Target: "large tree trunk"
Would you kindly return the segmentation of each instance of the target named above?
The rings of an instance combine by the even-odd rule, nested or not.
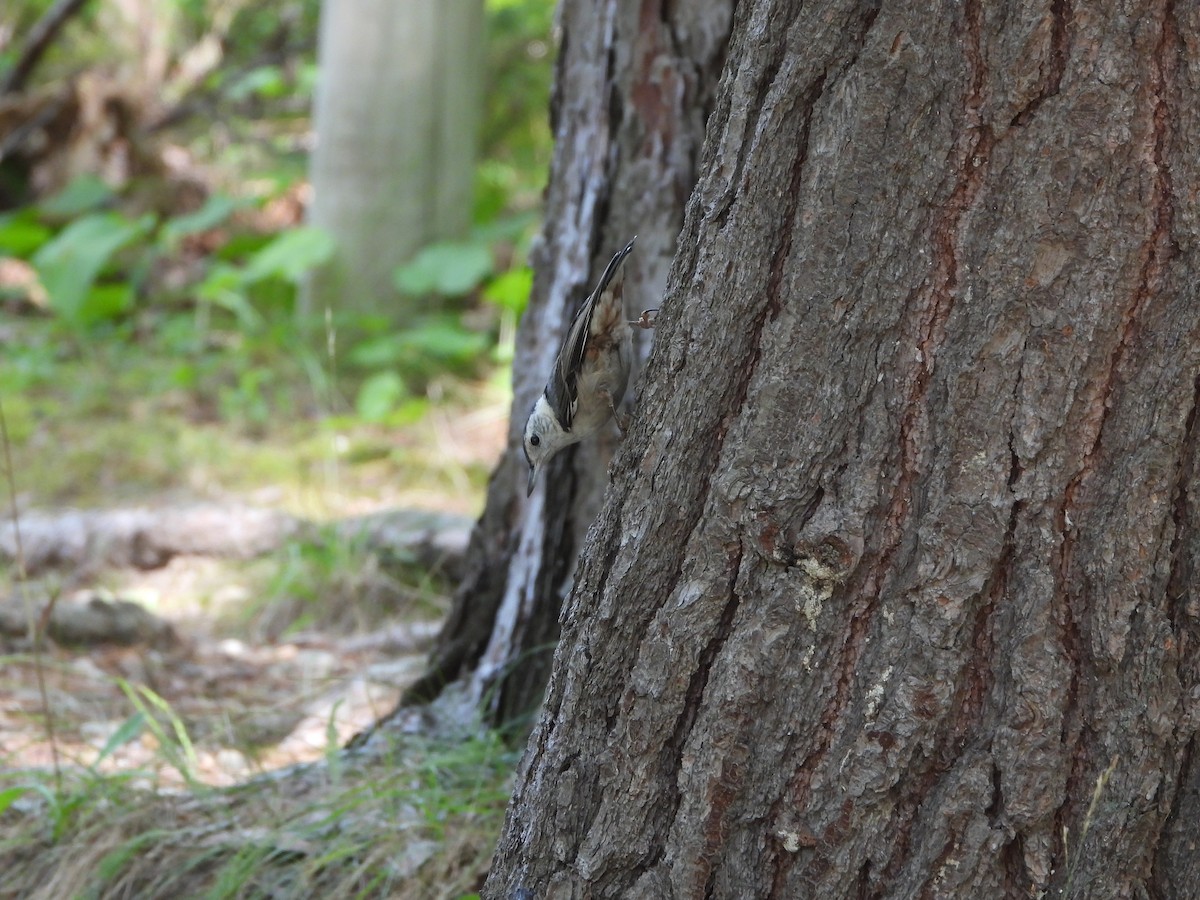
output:
[[[527,470],[519,439],[528,412],[544,386],[555,355],[576,310],[611,254],[637,235],[636,249],[624,267],[624,298],[630,317],[658,303],[675,250],[685,203],[695,183],[700,144],[721,67],[732,15],[732,0],[705,0],[679,4],[634,0],[599,3],[566,1],[561,10],[562,43],[552,110],[556,141],[542,237],[532,258],[535,274],[533,293],[518,336],[509,447],[491,480],[484,514],[473,535],[463,581],[427,674],[409,693],[405,702],[427,699],[449,682],[460,678],[493,722],[511,722],[533,711],[541,700],[556,639],[561,602],[572,584],[579,547],[600,506],[616,432],[560,455],[528,501],[525,496]],[[629,394],[635,397],[649,338],[640,342]]]
[[[304,314],[320,314],[324,309],[389,315],[398,322],[411,317],[414,309],[399,306],[392,271],[425,242],[462,236],[470,223],[477,133],[481,113],[483,0],[325,0],[322,6],[319,44],[320,76],[314,111],[317,144],[312,156],[311,176],[314,192],[309,221],[329,231],[337,241],[335,258],[307,281],[302,302]]]
[[[1200,361],[1196,304],[1200,123],[1200,6],[1161,0],[1130,9],[1118,1],[943,4],[742,0],[632,431],[614,461],[614,480],[567,602],[543,717],[531,739],[485,895],[489,897],[1195,897],[1199,883],[1200,761],[1195,748],[1200,686],[1200,480],[1196,440]]]

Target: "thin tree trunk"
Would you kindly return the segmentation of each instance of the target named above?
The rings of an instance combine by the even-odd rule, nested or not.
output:
[[[302,305],[305,315],[326,309],[388,315],[399,322],[414,315],[415,309],[400,307],[392,278],[395,268],[426,242],[462,236],[470,223],[475,152],[482,97],[482,0],[327,0],[322,7],[319,54],[321,70],[314,111],[317,144],[312,157],[313,200],[309,220],[334,235],[338,249],[332,263],[315,273],[305,287]]]
[[[675,248],[685,202],[694,184],[701,139],[720,70],[732,14],[732,0],[707,0],[683,4],[636,0],[613,0],[603,3],[566,2],[561,11],[562,40],[552,112],[557,138],[542,239],[531,259],[536,273],[533,294],[519,331],[508,450],[491,479],[485,512],[473,535],[465,577],[425,678],[409,692],[406,703],[430,698],[448,682],[460,679],[494,723],[511,722],[532,713],[541,699],[558,630],[560,603],[572,584],[578,551],[607,485],[607,470],[616,432],[560,456],[531,498],[525,498],[526,466],[518,439],[529,410],[543,387],[567,327],[603,264],[636,233],[636,249],[624,268],[624,295],[630,317],[658,303]],[[651,338],[641,340],[629,395],[637,396],[641,365]]]
[[[1196,408],[1200,395],[1200,331],[1196,318],[1200,7],[1158,0],[1130,10],[1114,0],[1014,4],[743,0],[632,430],[614,461],[614,480],[567,602],[543,717],[530,740],[485,897],[1195,897],[1200,778],[1195,751],[1200,688],[1200,520]]]

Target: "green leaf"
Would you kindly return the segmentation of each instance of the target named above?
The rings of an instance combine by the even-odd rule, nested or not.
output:
[[[223,223],[237,210],[249,204],[247,201],[239,201],[222,194],[214,194],[209,197],[201,208],[193,213],[171,219],[164,224],[162,231],[163,240],[169,245],[174,245],[184,237],[209,231]]]
[[[162,829],[154,829],[136,835],[103,856],[95,866],[95,878],[99,884],[107,884],[121,873],[127,864],[148,846],[162,842],[169,833]]]
[[[126,283],[114,283],[93,286],[80,306],[76,317],[79,322],[85,325],[92,325],[100,322],[114,320],[128,311],[133,305],[134,293],[132,287]]]
[[[226,293],[239,290],[242,285],[243,277],[241,271],[233,266],[218,262],[209,271],[206,276],[195,288],[198,298],[212,302],[220,302],[220,298]]]
[[[425,397],[413,397],[401,403],[397,408],[388,418],[388,423],[396,427],[402,427],[414,424],[429,414],[433,404]],[[409,461],[407,458],[401,461],[401,465],[407,465]],[[392,458],[396,458],[395,453]]]
[[[30,789],[26,786],[20,785],[0,791],[0,816],[21,796]]]
[[[73,218],[85,213],[94,211],[112,202],[116,196],[112,189],[95,175],[85,174],[75,178],[63,189],[40,203],[38,207],[43,214],[56,218],[66,219]]]
[[[98,755],[91,765],[93,770],[105,759],[118,749],[139,737],[145,727],[146,717],[143,712],[139,711],[128,718],[108,739]]]
[[[117,684],[143,718],[144,724],[159,742],[159,751],[165,760],[181,774],[189,785],[195,785],[195,771],[197,760],[194,747],[182,721],[167,701],[147,686],[141,685],[134,686],[124,679],[117,677]],[[171,726],[174,740],[163,725],[154,718],[148,705],[155,707]]]
[[[519,314],[525,309],[532,288],[533,274],[529,267],[520,267],[506,271],[488,283],[482,292],[485,299],[503,309]]]
[[[32,260],[48,293],[51,306],[67,320],[76,324],[84,323],[93,310],[87,309],[87,300],[95,279],[118,250],[150,231],[154,224],[154,217],[148,214],[133,222],[115,213],[97,213],[75,220],[35,254]]]
[[[238,319],[243,328],[254,330],[263,325],[263,319],[247,298],[244,288],[245,280],[242,271],[225,263],[216,263],[203,281],[196,287],[196,294],[199,299],[231,311]]]
[[[284,232],[254,254],[249,261],[242,278],[247,284],[268,278],[276,277],[294,284],[298,283],[308,271],[328,261],[334,253],[335,241],[325,230],[310,226],[302,226]]]
[[[488,335],[466,329],[454,317],[442,316],[422,319],[408,330],[367,339],[355,345],[346,356],[350,364],[363,369],[398,368],[403,372],[426,374],[430,369],[445,368],[465,368],[485,355],[489,342]]]
[[[406,352],[411,351],[422,354],[442,364],[463,365],[477,359],[485,352],[488,342],[487,335],[465,329],[456,321],[438,318],[426,321],[419,326],[399,336],[399,340]]]
[[[360,387],[356,400],[356,410],[363,419],[370,422],[378,422],[384,420],[395,407],[405,396],[407,391],[403,381],[396,372],[384,371],[369,377]]]
[[[229,89],[228,98],[236,103],[256,95],[268,99],[278,98],[287,92],[288,84],[280,67],[267,65],[255,68],[239,79]]]
[[[325,730],[326,744],[324,754],[331,784],[337,785],[340,783],[342,774],[342,758],[336,718],[338,711],[345,698],[336,701],[330,711]]]
[[[48,241],[53,235],[52,230],[38,221],[33,209],[26,209],[0,217],[0,253],[24,259]]]
[[[494,269],[489,247],[478,243],[445,243],[433,244],[424,248],[409,262],[397,268],[394,274],[394,283],[402,293],[418,296],[432,293],[450,297],[463,296],[478,287]]]
[[[216,259],[228,261],[239,260],[264,248],[272,239],[269,235],[251,232],[239,232],[234,234],[213,254]]]
[[[354,345],[347,354],[347,359],[350,364],[365,369],[377,369],[395,365],[402,360],[409,347],[396,335],[388,334],[364,340]]]

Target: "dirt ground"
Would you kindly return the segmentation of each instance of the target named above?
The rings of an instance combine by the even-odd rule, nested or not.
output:
[[[434,600],[400,619],[378,621],[371,630],[345,634],[346,628],[297,630],[277,640],[268,640],[247,625],[239,639],[236,624],[222,624],[222,616],[246,599],[245,568],[220,560],[180,556],[155,571],[107,572],[122,598],[172,598],[176,608],[194,601],[192,613],[157,620],[156,636],[130,645],[101,641],[85,646],[49,642],[38,659],[25,641],[10,641],[0,680],[0,767],[11,770],[53,766],[55,747],[60,763],[89,767],[137,712],[134,697],[158,711],[173,733],[176,720],[194,750],[190,777],[213,786],[233,784],[253,773],[318,759],[393,708],[402,690],[422,672],[425,651],[440,625]],[[106,753],[97,770],[135,772],[150,786],[182,786],[184,775],[173,766],[152,729],[144,728]],[[90,589],[60,599],[63,608],[110,602]]]

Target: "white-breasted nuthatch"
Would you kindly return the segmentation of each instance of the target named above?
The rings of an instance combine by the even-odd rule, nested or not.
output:
[[[553,456],[565,448],[597,432],[616,412],[626,390],[632,359],[632,329],[624,311],[621,292],[616,285],[608,289],[621,264],[633,249],[632,239],[608,264],[596,287],[577,314],[556,359],[547,385],[532,409],[524,429],[523,446],[529,469],[527,494],[531,494],[538,475]],[[652,327],[648,310],[636,324],[643,328]]]

